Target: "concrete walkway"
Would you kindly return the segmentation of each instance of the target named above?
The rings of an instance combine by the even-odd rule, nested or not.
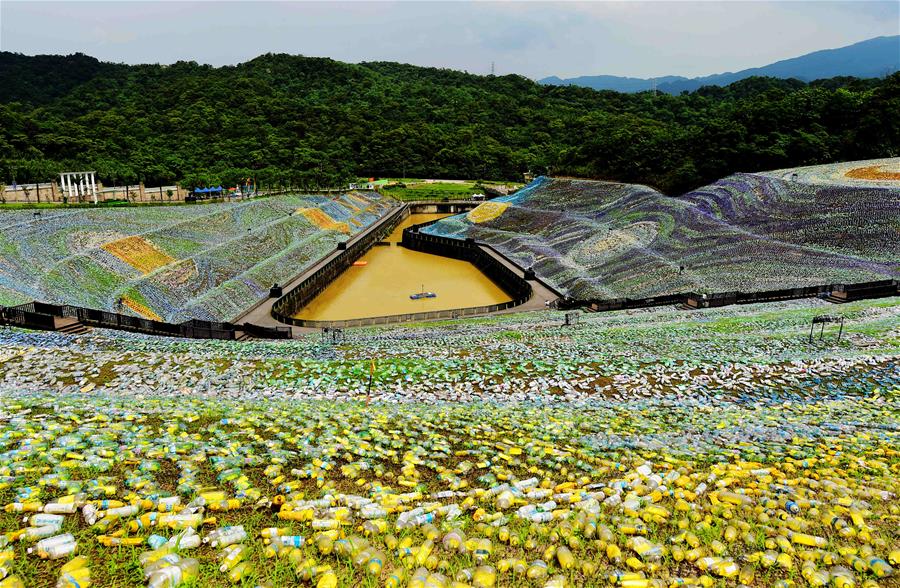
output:
[[[539,310],[546,309],[546,302],[551,302],[561,297],[561,295],[551,289],[539,280],[527,280],[532,287],[533,293],[530,299],[526,303],[501,311],[489,314],[507,314],[515,312]],[[491,248],[483,245],[478,245],[482,250],[514,272],[520,277],[524,278],[524,271],[508,259]]]

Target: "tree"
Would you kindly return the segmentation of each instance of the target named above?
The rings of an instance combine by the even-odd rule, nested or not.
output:
[[[184,61],[171,66],[109,64],[82,55],[30,57],[0,52],[0,87],[5,89],[0,109],[0,169],[16,170],[22,182],[34,182],[68,169],[96,169],[100,181],[109,184],[132,183],[139,176],[155,186],[178,180],[187,186],[232,185],[253,175],[264,187],[297,186],[305,188],[336,186],[356,177],[436,177],[519,181],[527,171],[644,183],[677,194],[735,172],[900,154],[900,73],[881,79],[834,78],[806,84],[797,80],[749,78],[725,87],[707,87],[681,95],[625,94],[574,87],[544,86],[518,76],[477,76],[453,71],[389,63],[346,64],[327,59],[267,54],[240,65],[217,68]],[[40,81],[41,93],[30,86]]]

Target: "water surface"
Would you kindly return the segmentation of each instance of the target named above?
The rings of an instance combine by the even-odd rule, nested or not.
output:
[[[446,214],[412,214],[400,224],[386,240],[390,246],[375,246],[361,258],[368,265],[350,267],[334,281],[308,305],[293,316],[308,320],[339,320],[480,306],[510,301],[510,297],[474,266],[467,262],[410,250],[399,246],[403,229],[409,226],[450,216]],[[423,290],[438,294],[435,299],[410,300],[409,295]]]

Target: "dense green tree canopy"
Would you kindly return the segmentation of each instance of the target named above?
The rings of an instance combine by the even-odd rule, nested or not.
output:
[[[351,65],[328,59],[269,54],[236,66],[216,68],[191,62],[132,66],[100,62],[85,55],[32,57],[0,52],[0,181],[47,181],[63,170],[96,169],[102,182],[231,183],[254,174],[263,182],[311,186],[336,185],[356,176],[454,177],[517,180],[527,171],[645,183],[676,194],[731,173],[846,160],[900,155],[900,73],[884,79],[835,78],[806,84],[796,80],[750,78],[725,87],[707,87],[684,95],[625,94],[574,87],[542,86],[520,76],[477,76],[455,71],[380,62]]]

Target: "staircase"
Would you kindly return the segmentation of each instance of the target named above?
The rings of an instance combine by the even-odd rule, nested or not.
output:
[[[834,304],[842,304],[852,301],[846,297],[838,297],[833,295],[830,292],[828,296],[823,298],[823,300],[827,301]]]
[[[71,317],[56,317],[54,321],[55,331],[64,333],[70,335],[79,335],[91,331],[91,328],[85,325],[75,318]]]

